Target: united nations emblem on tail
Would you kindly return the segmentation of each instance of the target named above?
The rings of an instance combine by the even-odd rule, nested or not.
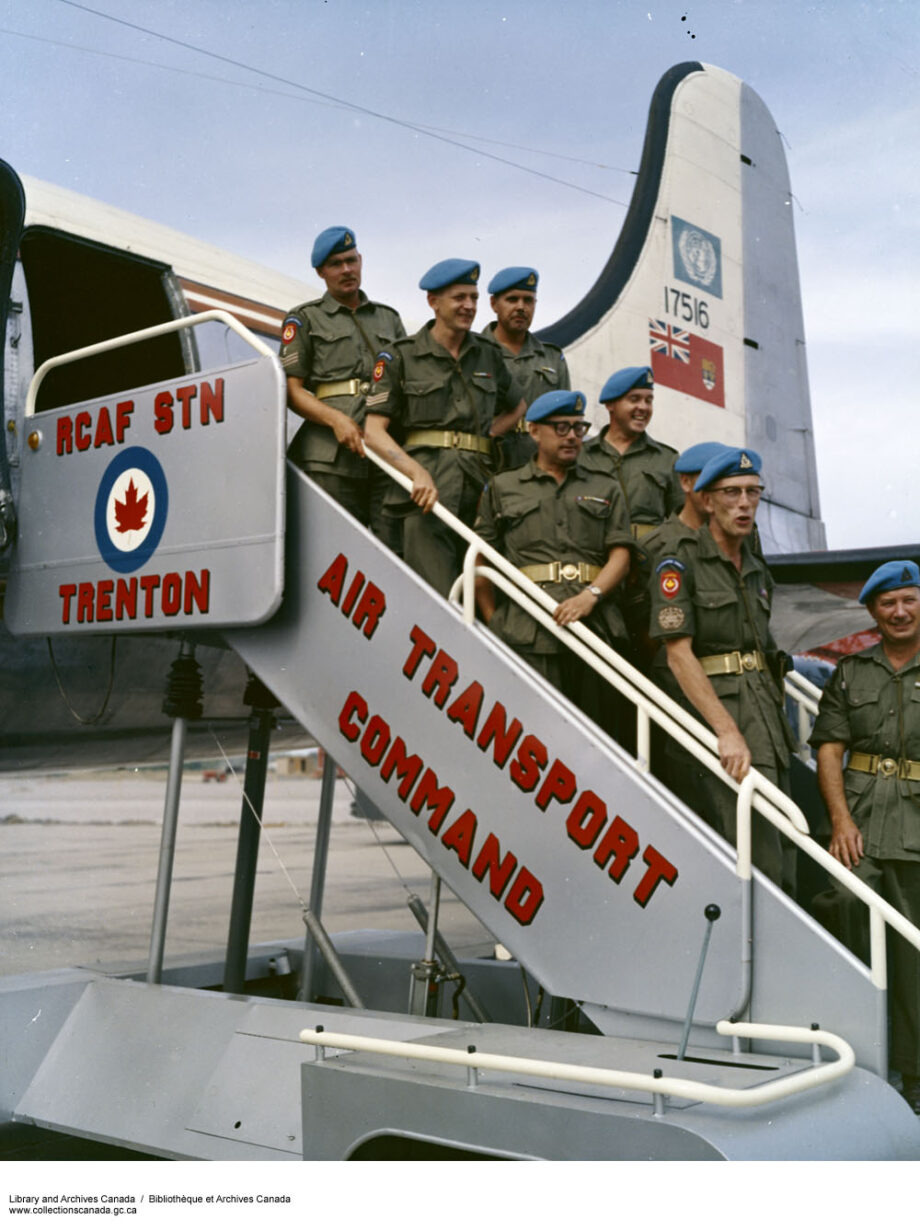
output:
[[[705,290],[708,294],[722,298],[721,243],[719,237],[672,214],[672,240],[675,278]]]

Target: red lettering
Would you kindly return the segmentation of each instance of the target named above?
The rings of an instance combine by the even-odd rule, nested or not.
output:
[[[671,886],[677,880],[678,870],[650,844],[643,852],[643,859],[649,867],[633,894],[634,899],[642,908],[646,906],[658,884],[663,880]]]
[[[342,612],[346,616],[350,614],[351,610],[364,583],[366,576],[359,570],[355,575],[341,608]]]
[[[455,851],[460,862],[464,867],[468,867],[477,826],[477,818],[471,810],[467,809],[449,828],[441,838],[442,844],[447,848]],[[433,818],[428,827],[435,822]]]
[[[108,409],[103,405],[99,411],[99,416],[97,420],[94,447],[99,448],[102,444],[113,445],[115,442]]]
[[[473,681],[452,704],[447,711],[447,718],[453,722],[459,723],[469,739],[473,740],[484,697],[484,691],[481,684]]]
[[[356,628],[361,629],[361,624],[366,623],[363,631],[366,638],[370,639],[376,630],[378,624],[386,609],[386,599],[382,591],[374,583],[369,582],[363,592],[356,608],[352,621]]]
[[[606,831],[593,857],[596,864],[601,868],[605,867],[612,855],[613,859],[608,873],[611,879],[619,883],[639,849],[638,833],[617,814]]]
[[[143,613],[145,617],[152,617],[154,613],[154,595],[156,590],[160,584],[160,577],[157,575],[148,575],[140,577],[140,584],[145,596],[144,608]]]
[[[413,643],[413,648],[403,666],[403,674],[412,679],[422,658],[432,656],[437,647],[435,642],[416,625],[411,629],[410,638]]]
[[[518,752],[517,757],[510,770],[510,776],[523,792],[527,793],[534,789],[538,780],[541,772],[546,766],[548,756],[546,747],[534,735],[527,735],[524,739]]]
[[[364,758],[369,764],[376,766],[382,758],[390,742],[391,734],[389,726],[379,715],[375,715],[368,724],[360,745],[360,749]]]
[[[541,787],[534,800],[537,807],[544,812],[553,798],[563,803],[568,802],[574,796],[576,787],[576,778],[573,772],[560,760],[556,759],[551,766]]]
[[[207,425],[212,415],[215,422],[223,422],[224,418],[224,378],[218,378],[215,383],[215,389],[212,390],[208,382],[203,382],[201,386],[200,419],[202,425]]]
[[[506,910],[524,927],[532,922],[544,899],[544,892],[541,882],[525,867],[521,867],[504,903]]]
[[[172,395],[167,391],[162,391],[154,398],[154,427],[158,434],[168,434],[172,430],[174,423],[174,417],[172,409],[173,403]]]
[[[208,569],[203,569],[199,579],[194,572],[187,571],[185,575],[185,587],[184,610],[185,614],[192,614],[194,605],[203,613],[207,613],[209,609],[209,593],[210,573]]]
[[[181,424],[183,428],[187,430],[191,427],[191,416],[192,412],[191,403],[197,396],[198,389],[196,385],[178,387],[176,391],[176,396],[182,406],[181,415]]]
[[[400,797],[405,800],[413,786],[422,768],[422,760],[418,755],[406,756],[407,749],[402,739],[398,736],[393,742],[380,771],[380,775],[384,781],[389,781],[395,771],[397,777],[401,783],[397,791]]]
[[[459,669],[455,660],[443,651],[439,651],[422,685],[422,690],[424,694],[431,697],[438,708],[443,708],[452,687],[459,675]]]
[[[56,451],[59,456],[65,453],[69,454],[72,453],[72,422],[69,416],[64,415],[57,420],[57,444]]]
[[[581,794],[566,821],[566,830],[570,838],[582,849],[589,849],[595,841],[607,819],[607,809],[605,803],[589,789]]]
[[[500,899],[517,864],[517,858],[510,851],[502,860],[498,839],[493,833],[489,833],[485,840],[472,869],[473,876],[481,882],[488,870],[489,874],[489,891],[496,900]]]
[[[162,585],[161,604],[163,613],[167,616],[174,616],[179,612],[182,602],[182,580],[178,573],[173,572],[165,575],[162,579]]]
[[[356,742],[361,732],[360,726],[352,720],[356,716],[361,723],[365,722],[368,716],[368,707],[362,696],[356,691],[352,691],[347,697],[339,716],[339,728],[341,732],[349,741]]]
[[[347,559],[344,554],[340,553],[320,579],[317,584],[318,591],[328,593],[334,605],[338,606],[341,595],[342,586],[347,572]]]
[[[426,806],[434,811],[428,825],[432,832],[437,833],[455,798],[453,791],[446,787],[439,787],[437,778],[432,770],[426,769],[409,805],[415,815],[419,815],[422,807]]]
[[[96,589],[96,603],[95,618],[97,622],[106,622],[112,620],[111,598],[114,586],[114,582],[110,580],[103,580],[98,583]]]
[[[62,623],[67,624],[70,622],[70,612],[71,602],[76,593],[76,584],[67,584],[59,586],[59,594],[62,600]]]
[[[130,417],[134,409],[134,403],[130,400],[117,403],[116,408],[116,438],[118,443],[122,443],[126,432],[130,424]]]
[[[90,448],[92,443],[91,436],[87,433],[92,426],[92,417],[88,411],[82,411],[75,416],[74,423],[74,437],[76,446],[79,451],[85,451]]]
[[[477,746],[485,752],[494,739],[493,759],[498,768],[503,768],[523,731],[522,723],[516,717],[507,728],[505,725],[506,711],[502,703],[496,703],[487,718],[477,741]]]
[[[80,583],[78,587],[77,602],[77,619],[78,623],[93,622],[94,612],[94,586],[90,583]]]
[[[132,620],[136,618],[137,610],[137,578],[118,578],[115,596],[115,617],[117,621],[126,617]]]

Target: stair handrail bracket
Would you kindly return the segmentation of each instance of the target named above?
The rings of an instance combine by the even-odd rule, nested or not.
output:
[[[24,418],[34,417],[38,391],[45,377],[52,369],[115,349],[214,321],[223,323],[244,340],[259,355],[277,360],[275,352],[230,313],[222,309],[214,309],[204,312],[178,318],[51,357],[42,363],[31,379],[24,410]]]
[[[803,1027],[720,1020],[715,1026],[720,1035],[808,1045],[815,1057],[812,1066],[747,1089],[734,1089],[691,1079],[504,1055],[327,1031],[325,1028],[300,1030],[299,1040],[316,1047],[316,1063],[325,1063],[328,1050],[360,1052],[424,1062],[432,1062],[477,1071],[505,1072],[534,1078],[575,1082],[601,1087],[649,1093],[657,1107],[665,1096],[712,1104],[729,1109],[743,1109],[769,1104],[841,1079],[855,1067],[855,1054],[848,1041],[829,1031]],[[836,1057],[825,1064],[816,1058],[821,1045],[833,1051]],[[475,1080],[466,1086],[473,1092],[482,1088]]]

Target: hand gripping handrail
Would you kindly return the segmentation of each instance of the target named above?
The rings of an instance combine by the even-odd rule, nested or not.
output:
[[[324,1028],[301,1030],[299,1040],[317,1047],[317,1062],[324,1062],[326,1048],[363,1052],[466,1068],[470,1072],[483,1070],[507,1072],[534,1078],[571,1081],[609,1088],[634,1090],[652,1094],[657,1111],[667,1095],[739,1110],[771,1103],[840,1079],[855,1066],[855,1054],[848,1042],[831,1032],[800,1027],[720,1020],[715,1027],[721,1035],[782,1042],[799,1042],[813,1047],[814,1066],[748,1089],[733,1089],[693,1080],[612,1069],[449,1048],[389,1039],[328,1032]],[[817,1048],[823,1045],[836,1052],[836,1059],[826,1064],[820,1063]],[[475,1078],[467,1082],[470,1089],[478,1088]]]
[[[34,415],[38,390],[47,373],[54,368],[118,348],[212,321],[222,322],[250,345],[259,355],[277,358],[273,350],[228,312],[220,309],[216,309],[186,317],[182,317],[55,356],[44,361],[35,373],[30,384],[23,415],[28,419]]]

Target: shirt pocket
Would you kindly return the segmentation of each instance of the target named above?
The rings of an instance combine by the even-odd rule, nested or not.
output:
[[[558,387],[560,379],[559,372],[551,367],[547,366],[541,366],[536,368],[534,374],[540,378],[546,385],[548,390],[552,390]]]
[[[419,425],[430,425],[437,428],[444,427],[445,411],[449,401],[448,391],[443,381],[433,377],[404,379],[403,388],[407,410],[405,418],[405,425],[410,428]]]
[[[879,715],[877,709],[878,691],[865,691],[849,688],[846,693],[848,719],[851,735],[851,745],[864,742],[872,753],[880,751],[876,744],[880,742],[879,729]]]
[[[699,651],[702,657],[715,653],[729,652],[741,649],[739,629],[739,599],[737,595],[724,589],[707,589],[698,587],[694,596],[694,603],[696,610],[696,640],[702,647]]]
[[[505,529],[511,529],[521,525],[526,519],[539,511],[540,507],[540,500],[531,495],[512,493],[502,497],[499,517]]]

